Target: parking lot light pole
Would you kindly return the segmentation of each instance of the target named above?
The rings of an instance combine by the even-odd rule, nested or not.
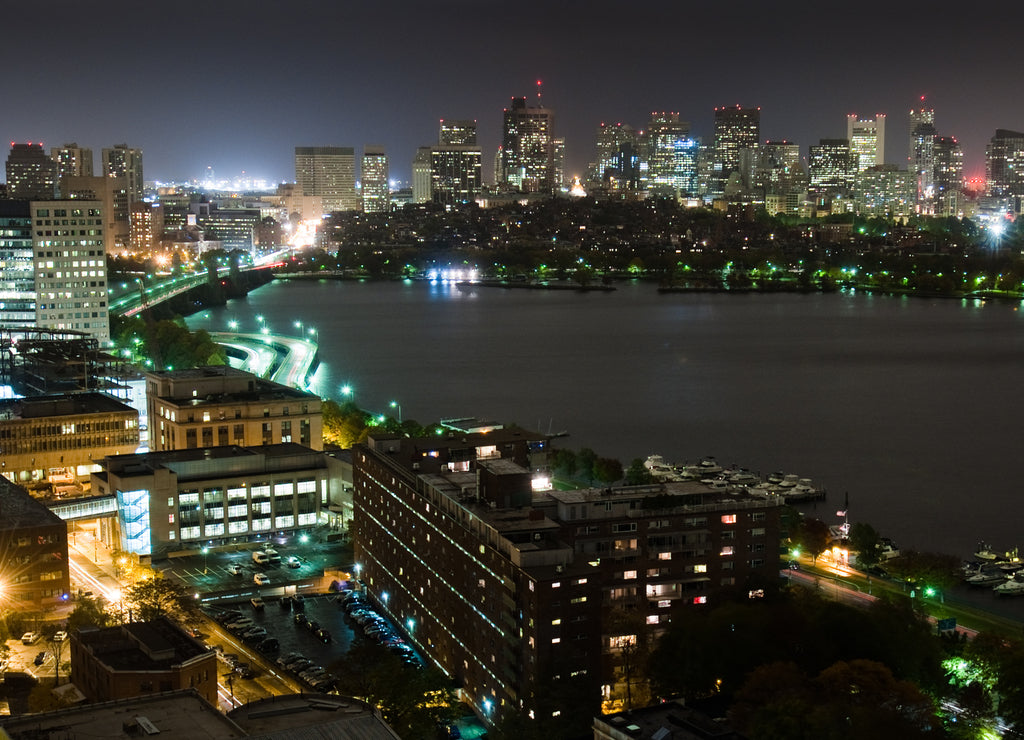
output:
[[[200,550],[204,556],[204,575],[208,573],[208,557],[209,547],[205,546]]]

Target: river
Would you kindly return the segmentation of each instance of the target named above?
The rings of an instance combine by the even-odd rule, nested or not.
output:
[[[350,383],[362,408],[390,413],[429,422],[448,417],[473,416],[549,431],[568,431],[558,444],[628,461],[656,453],[673,462],[694,462],[706,454],[765,474],[777,470],[798,474],[829,490],[828,498],[815,512],[831,524],[848,497],[850,521],[868,521],[903,547],[968,555],[980,539],[1002,550],[1024,544],[1017,517],[1024,330],[1020,304],[846,294],[659,294],[651,283],[626,283],[609,293],[462,288],[446,284],[277,281],[223,307],[189,317],[190,328],[256,330],[259,315],[273,333],[313,332],[320,343],[321,364],[312,389],[337,398],[340,386]]]

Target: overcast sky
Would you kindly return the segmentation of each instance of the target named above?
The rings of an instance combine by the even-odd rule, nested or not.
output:
[[[502,109],[513,96],[536,96],[536,80],[543,80],[543,102],[555,111],[557,135],[566,137],[567,174],[581,173],[592,156],[597,124],[622,121],[643,128],[652,110],[677,110],[709,144],[715,105],[761,106],[761,137],[796,141],[804,152],[821,138],[845,137],[845,114],[887,113],[886,161],[906,164],[909,110],[925,94],[940,134],[956,136],[964,147],[966,174],[984,175],[984,146],[997,128],[1024,130],[1024,98],[1021,94],[1023,4],[1002,1],[952,12],[945,3],[807,3],[568,0],[377,0],[373,2],[289,0],[189,4],[54,0],[5,8],[0,60],[4,78],[0,109],[0,141],[43,141],[47,148],[71,141],[94,149],[98,167],[101,148],[122,142],[144,150],[145,179],[182,180],[202,176],[208,165],[224,178],[245,172],[273,182],[294,180],[293,150],[296,145],[386,146],[393,177],[408,178],[415,147],[435,143],[439,118],[477,118],[487,176],[499,141]]]

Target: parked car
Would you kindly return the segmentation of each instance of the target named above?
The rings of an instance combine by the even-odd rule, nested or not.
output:
[[[280,647],[278,639],[273,637],[267,637],[258,644],[257,649],[261,652],[265,653],[272,652],[279,650]]]
[[[259,597],[254,597],[249,600],[253,608],[253,609],[259,611],[264,609],[265,605],[264,601]]]
[[[232,563],[227,566],[227,570],[230,574],[235,575],[241,575],[243,572],[242,566],[237,563]]]
[[[39,632],[32,631],[22,634],[21,640],[24,645],[29,645],[33,644],[39,640],[41,636]]]
[[[287,558],[285,562],[287,567],[293,569],[297,569],[301,567],[301,563],[297,557],[293,555]]]
[[[67,639],[67,632],[62,630],[57,632],[56,632],[52,638],[53,642],[62,642]]]
[[[36,655],[33,663],[37,666],[41,666],[50,656],[49,652],[43,651]]]
[[[269,577],[262,573],[255,573],[253,579],[255,584],[260,586],[267,585],[270,583]]]

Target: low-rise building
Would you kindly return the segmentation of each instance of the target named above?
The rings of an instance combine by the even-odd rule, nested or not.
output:
[[[22,609],[58,604],[68,599],[70,588],[66,523],[43,504],[32,497],[26,490],[0,476],[0,554],[0,601],[9,608]]]
[[[110,457],[102,460],[102,471],[91,476],[94,495],[116,495],[122,550],[144,556],[162,557],[172,552],[232,542],[244,542],[271,534],[306,530],[319,523],[321,511],[326,509],[334,490],[343,491],[343,463],[327,454],[293,443],[247,448],[232,446],[143,453]]]
[[[638,648],[650,647],[682,610],[699,609],[728,599],[757,597],[776,579],[780,503],[716,489],[696,481],[558,492],[536,483],[545,479],[547,438],[513,428],[444,438],[372,439],[353,450],[355,553],[367,591],[396,622],[403,625],[424,655],[460,685],[462,698],[490,721],[510,712],[537,717],[597,711],[597,700],[616,707],[638,680],[628,661]]]
[[[132,453],[139,447],[139,414],[134,408],[107,394],[93,392],[68,395],[53,395],[0,400],[0,472],[8,479],[25,482],[46,479],[57,485],[68,485],[98,469],[97,462],[105,456]]]
[[[72,675],[75,684],[90,701],[108,701],[183,689],[195,689],[202,698],[215,705],[217,701],[217,660],[215,652],[191,636],[166,617],[147,622],[134,622],[102,629],[80,629],[70,635]]]
[[[293,442],[318,450],[323,450],[321,399],[315,394],[297,390],[227,366],[213,366],[191,369],[146,373],[150,448],[155,451],[203,448],[232,445],[251,446]]]

